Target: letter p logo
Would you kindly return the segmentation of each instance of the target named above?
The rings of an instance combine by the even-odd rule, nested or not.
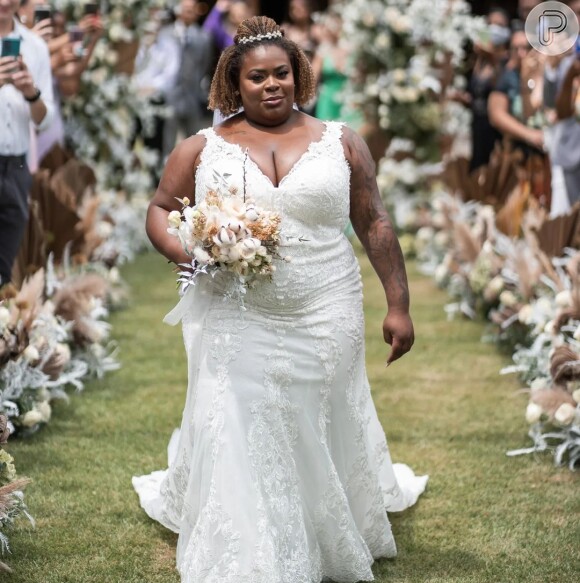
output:
[[[542,46],[548,46],[554,42],[555,35],[565,31],[568,20],[565,14],[559,10],[544,10],[539,19],[539,37],[538,39]]]
[[[571,8],[564,3],[552,0],[548,0],[540,3],[531,11],[525,23],[525,34],[532,47],[540,53],[551,56],[563,54],[575,46],[580,30],[579,19]]]

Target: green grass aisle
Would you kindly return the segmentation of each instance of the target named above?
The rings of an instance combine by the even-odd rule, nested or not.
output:
[[[578,478],[564,469],[556,470],[547,457],[506,458],[505,450],[527,444],[522,416],[526,399],[513,395],[518,386],[514,379],[497,376],[506,360],[480,342],[482,325],[464,321],[446,322],[442,307],[447,297],[411,268],[413,312],[418,338],[412,354],[385,370],[386,349],[381,340],[381,324],[384,313],[382,294],[367,263],[363,262],[367,316],[367,363],[377,407],[388,436],[394,461],[404,461],[420,472],[432,475],[427,492],[414,509],[391,517],[401,555],[394,561],[381,561],[376,567],[377,582],[423,583],[557,583],[579,580],[578,554],[579,526]],[[8,561],[16,572],[1,579],[11,583],[179,583],[174,570],[175,536],[149,520],[140,509],[130,481],[132,475],[165,467],[168,437],[179,422],[185,393],[186,373],[180,330],[161,324],[161,317],[175,304],[174,279],[169,267],[155,254],[144,255],[123,271],[132,288],[132,307],[113,316],[114,335],[121,345],[122,370],[88,386],[84,395],[56,407],[51,424],[29,440],[10,444],[19,472],[35,479],[27,491],[27,502],[38,523],[35,532],[22,525],[12,538],[13,554]]]

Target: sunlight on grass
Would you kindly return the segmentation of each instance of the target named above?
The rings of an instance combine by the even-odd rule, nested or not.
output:
[[[504,451],[528,444],[523,414],[526,398],[515,394],[519,386],[514,378],[497,375],[506,360],[491,347],[481,344],[482,324],[460,320],[447,322],[442,308],[447,298],[411,266],[412,312],[418,338],[412,353],[385,370],[388,348],[382,341],[381,323],[385,313],[383,293],[366,259],[362,261],[367,323],[367,364],[377,409],[387,433],[394,461],[405,461],[418,472],[431,474],[428,490],[414,509],[391,517],[400,555],[396,560],[378,562],[375,569],[377,582],[442,583],[556,583],[579,579],[578,477],[563,469],[556,469],[548,456],[507,459]],[[166,466],[166,445],[174,427],[179,424],[186,388],[186,369],[180,329],[163,325],[161,319],[176,301],[174,275],[162,259],[152,254],[143,256],[123,271],[133,291],[132,308],[112,316],[114,334],[120,343],[123,368],[100,382],[91,383],[82,396],[72,395],[70,403],[56,405],[52,423],[30,439],[9,444],[21,474],[34,479],[26,494],[29,507],[38,522],[35,532],[23,525],[11,538],[13,555],[7,558],[16,573],[2,577],[9,583],[179,583],[174,568],[176,536],[149,520],[141,510],[131,486],[131,476]]]

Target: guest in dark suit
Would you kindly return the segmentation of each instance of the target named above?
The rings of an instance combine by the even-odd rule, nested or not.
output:
[[[203,80],[209,73],[212,54],[212,39],[208,32],[204,31],[198,22],[200,13],[197,0],[182,0],[176,11],[177,19],[174,24],[161,31],[160,35],[168,34],[172,36],[178,41],[181,51],[181,61],[175,85],[169,91],[167,95],[167,102],[171,109],[170,115],[166,122],[164,131],[163,150],[164,156],[168,155],[174,147],[179,135],[187,137],[196,133],[204,124],[204,112],[207,95],[207,91],[203,86]]]

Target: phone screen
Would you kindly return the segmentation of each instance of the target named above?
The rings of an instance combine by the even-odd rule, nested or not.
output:
[[[1,50],[0,57],[18,57],[20,53],[20,45],[21,39],[13,37],[7,37],[2,39],[1,44]]]
[[[34,10],[34,22],[35,24],[43,20],[50,19],[51,17],[51,10],[50,6],[36,6]]]
[[[99,5],[96,3],[89,2],[84,4],[84,14],[97,14],[98,12]]]

